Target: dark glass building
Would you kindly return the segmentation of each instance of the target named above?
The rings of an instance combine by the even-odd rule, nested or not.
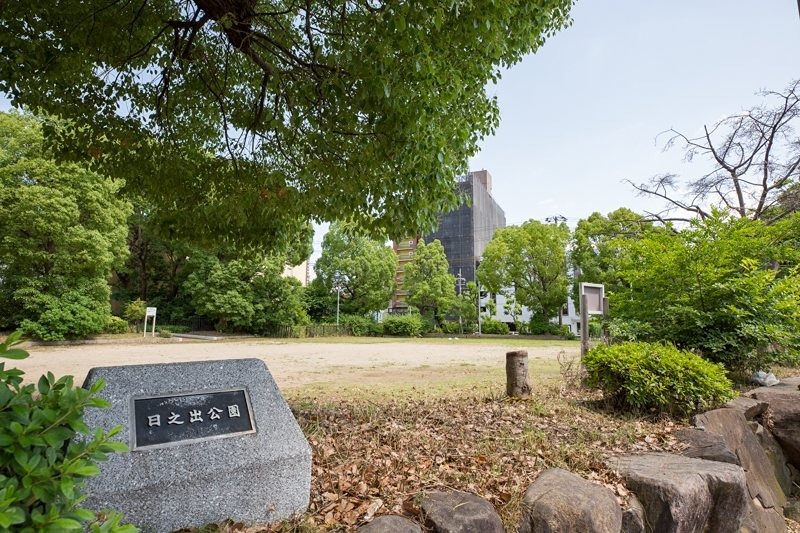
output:
[[[491,195],[492,179],[491,174],[486,170],[471,172],[459,179],[458,187],[465,200],[458,209],[441,216],[438,228],[434,233],[424,236],[425,243],[429,243],[436,239],[442,243],[450,266],[450,272],[458,278],[459,272],[464,283],[475,280],[476,265],[497,229],[505,227],[506,223],[504,212]]]

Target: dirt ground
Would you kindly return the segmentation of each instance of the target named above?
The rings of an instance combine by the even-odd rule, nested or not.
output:
[[[505,365],[505,352],[512,350],[527,349],[531,366],[539,366],[557,372],[556,358],[562,350],[569,355],[578,355],[579,344],[525,347],[500,341],[496,343],[476,342],[468,339],[427,341],[423,339],[388,342],[384,341],[324,342],[258,340],[200,341],[156,338],[151,340],[121,340],[108,343],[61,346],[27,346],[30,358],[11,363],[25,372],[27,380],[35,380],[48,370],[58,376],[69,374],[74,376],[77,384],[81,384],[92,367],[241,358],[258,358],[264,360],[281,390],[314,385],[373,385],[407,383],[435,380],[444,375],[479,372],[488,369],[503,370]]]

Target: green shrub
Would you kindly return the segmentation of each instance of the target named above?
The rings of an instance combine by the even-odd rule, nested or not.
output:
[[[672,345],[632,342],[608,346],[601,345],[594,348],[584,357],[583,362],[587,372],[586,385],[602,389],[605,398],[616,407],[638,411],[653,411],[686,416],[698,411],[714,408],[735,396],[731,382],[727,377],[723,366],[709,362],[691,352],[680,350]]]
[[[546,318],[540,315],[535,315],[529,320],[528,330],[531,335],[539,335],[552,334],[552,328],[553,324]]]
[[[58,341],[67,338],[84,338],[100,333],[104,330],[109,312],[107,299],[101,302],[91,288],[84,288],[68,290],[58,296],[30,291],[18,291],[16,296],[25,297],[25,307],[27,312],[36,318],[25,318],[20,324],[20,328],[25,335],[46,341]]]
[[[419,314],[413,313],[403,315],[395,315],[387,317],[383,320],[383,331],[385,335],[396,336],[420,336],[425,330],[425,321]]]
[[[146,304],[141,298],[128,303],[125,307],[123,314],[124,317],[128,322],[137,324],[144,321],[146,314]]]
[[[340,316],[340,325],[348,329],[353,336],[370,336],[374,330],[373,325],[376,322],[373,319],[358,315],[346,314]]]
[[[114,334],[123,334],[129,331],[128,327],[129,327],[128,323],[123,319],[119,317],[113,315],[108,317],[104,331],[105,333]]]
[[[187,333],[191,331],[191,329],[189,326],[175,325],[166,324],[164,325],[156,325],[156,331],[160,332],[179,333]]]
[[[89,523],[90,531],[135,532],[135,527],[119,525],[121,517],[118,513],[105,514],[104,524],[93,512],[81,507],[83,480],[100,473],[96,461],[106,460],[109,453],[127,450],[125,444],[109,440],[122,429],[118,426],[107,433],[99,429],[91,435],[82,418],[85,407],[108,407],[108,403],[95,396],[105,384],[98,382],[89,390],[73,386],[73,378],[69,375],[56,380],[51,373],[41,377],[36,387],[32,384],[22,385],[23,372],[0,363],[0,530],[26,532],[55,532],[84,531],[83,523]],[[29,355],[23,350],[11,347],[19,342],[19,333],[14,333],[0,344],[0,358],[23,359]]]
[[[568,325],[562,324],[561,326],[557,326],[557,335],[561,336],[566,340],[575,340],[577,337],[571,330]]]
[[[528,327],[528,332],[532,335],[553,335],[567,337],[571,334],[568,326],[564,325],[559,326],[541,315],[536,315],[531,318]]]
[[[509,328],[507,324],[492,318],[483,318],[481,321],[481,333],[486,334],[496,334],[505,335],[509,333]]]
[[[441,329],[442,333],[449,334],[461,334],[462,326],[459,322],[455,321],[446,321],[441,324]]]
[[[379,322],[375,321],[370,324],[369,336],[378,337],[383,335],[384,331],[383,324]]]

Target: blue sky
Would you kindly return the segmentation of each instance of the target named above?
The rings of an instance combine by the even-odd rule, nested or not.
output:
[[[567,217],[571,226],[594,211],[606,213],[624,205],[638,211],[659,210],[663,202],[639,198],[624,179],[641,182],[659,173],[675,172],[688,177],[708,168],[701,159],[686,165],[678,147],[664,153],[665,136],[656,141],[657,134],[671,128],[690,134],[701,133],[703,125],[761,102],[755,93],[762,89],[783,90],[792,79],[800,77],[800,17],[796,0],[579,0],[573,10],[573,25],[548,41],[541,50],[506,72],[499,84],[488,91],[498,97],[502,121],[494,137],[485,139],[481,152],[471,160],[471,169],[487,168],[493,175],[493,195],[503,209],[510,225],[558,214]]]

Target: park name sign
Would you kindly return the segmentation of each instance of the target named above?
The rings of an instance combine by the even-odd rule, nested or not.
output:
[[[84,418],[90,429],[124,426],[116,437],[129,445],[130,453],[112,454],[109,461],[100,464],[101,475],[87,480],[85,506],[94,510],[112,509],[123,513],[125,521],[134,524],[144,532],[163,532],[232,520],[249,524],[272,523],[306,511],[309,502],[311,471],[311,449],[263,361],[254,358],[215,361],[92,368],[88,373],[84,388],[103,378],[107,386],[98,395],[111,403],[111,409],[87,409]]]

